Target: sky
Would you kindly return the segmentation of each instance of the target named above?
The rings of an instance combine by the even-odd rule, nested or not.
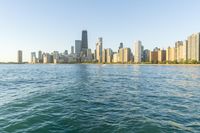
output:
[[[133,52],[133,43],[138,40],[141,40],[144,48],[152,50],[155,47],[166,48],[174,45],[175,41],[188,39],[186,38],[193,33],[200,32],[200,0],[0,0],[0,62],[15,61],[17,60],[17,50],[23,50],[23,61],[30,61],[30,53],[33,51],[37,52],[37,51],[41,50],[45,52],[57,51],[62,52],[66,50],[70,51],[70,47],[75,44],[75,40],[81,40],[81,30],[88,30],[88,40],[89,46],[93,51],[95,48],[95,44],[98,37],[103,37],[103,48],[111,48],[116,52],[120,42],[124,42],[124,47],[130,47]]]

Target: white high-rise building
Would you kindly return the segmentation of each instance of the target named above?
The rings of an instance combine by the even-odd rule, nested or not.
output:
[[[134,53],[134,62],[137,63],[141,63],[142,59],[143,48],[142,43],[141,41],[138,41],[134,43],[134,51],[133,49]]]
[[[102,49],[103,45],[102,47],[103,43],[103,40],[100,36],[100,38],[98,38],[96,45],[96,59],[98,62],[99,63],[103,62],[102,61]]]
[[[200,61],[200,33],[195,33],[197,34],[192,34],[192,35],[188,37],[188,55],[187,53],[188,57],[188,60],[191,60]]]

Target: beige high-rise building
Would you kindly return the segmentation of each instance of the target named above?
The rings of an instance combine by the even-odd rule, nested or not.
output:
[[[101,63],[102,61],[102,46],[103,48],[102,44],[103,46],[103,40],[100,36],[100,38],[98,38],[98,40],[96,44],[96,56],[95,56],[97,61],[99,62],[97,63]]]
[[[106,49],[103,49],[102,54],[102,63],[107,63],[107,53]]]
[[[183,60],[186,61],[188,60],[188,41],[186,39],[183,43]]]
[[[22,52],[23,51],[19,50],[17,56],[17,60],[18,64],[21,64],[23,61],[23,56],[22,58],[23,54],[22,56]]]
[[[131,60],[131,49],[129,48],[124,48],[124,63],[129,63]]]
[[[179,62],[183,61],[183,42],[182,41],[178,41],[175,43],[176,51],[177,49],[176,54],[176,58],[177,62]]]
[[[118,62],[123,63],[124,63],[124,49],[122,48],[120,49],[119,50],[119,58]]]
[[[187,51],[188,60],[191,60],[200,61],[200,33],[195,33],[197,34],[192,34],[192,35],[188,37],[188,53]]]
[[[172,47],[174,48],[168,47],[166,51],[166,61],[172,62],[170,61],[176,61],[177,57],[176,59],[177,52],[176,54],[176,48]]]
[[[137,63],[141,63],[142,59],[143,48],[142,43],[141,41],[138,41],[134,43],[134,62]]]
[[[114,53],[113,55],[113,59],[112,62],[114,63],[118,63],[118,53]]]
[[[107,48],[109,49],[106,49],[107,58],[105,59],[107,59],[107,63],[112,63],[113,53],[111,48]]]
[[[158,62],[162,62],[166,61],[166,50],[160,50],[159,48],[158,53]]]

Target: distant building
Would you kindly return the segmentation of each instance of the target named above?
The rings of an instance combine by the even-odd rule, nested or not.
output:
[[[93,57],[91,49],[87,49],[87,61],[92,61],[93,59]]]
[[[58,51],[54,51],[52,55],[53,55],[53,63],[55,64],[59,63],[59,52]],[[47,60],[48,60],[48,59],[47,58]],[[50,62],[49,61],[49,63],[50,63]]]
[[[80,56],[81,50],[81,42],[82,44],[81,40],[75,40],[75,54],[78,56]]]
[[[71,46],[71,54],[74,54],[74,46]]]
[[[143,51],[143,61],[146,62],[150,62],[150,50],[146,49]]]
[[[151,51],[150,54],[150,62],[156,64],[158,63],[158,51]]]
[[[129,48],[124,48],[124,52],[123,50],[124,54],[124,63],[129,63],[131,60],[131,49]]]
[[[22,55],[23,57],[22,52],[23,51],[19,50],[17,56],[18,54],[17,59],[18,64],[22,64],[23,63],[23,59]]]
[[[43,63],[43,58],[42,51],[38,51],[38,63]]]
[[[65,56],[69,55],[68,54],[68,50],[65,50],[64,53]]]
[[[123,43],[121,42],[118,49],[118,54],[119,52],[119,51],[122,47],[123,49]]]
[[[142,59],[143,48],[142,43],[141,41],[138,41],[134,43],[134,62],[137,63],[141,63]]]
[[[114,53],[113,55],[113,59],[112,62],[114,63],[118,63],[118,53]]]
[[[156,47],[152,50],[155,51],[159,51],[161,49],[157,47]]]
[[[122,48],[120,49],[119,49],[118,62],[120,63],[124,63],[124,49]]]
[[[192,34],[192,35],[188,37],[188,53],[187,51],[188,60],[191,60],[200,61],[200,33],[195,33],[197,34]]]
[[[106,49],[103,49],[102,54],[102,63],[107,63],[107,53]]]
[[[188,60],[188,41],[186,39],[183,43],[183,60],[186,61]]]
[[[107,63],[112,63],[113,53],[111,48],[107,48],[109,49],[106,49],[107,58],[105,59],[107,59]]]
[[[176,54],[176,48],[172,47],[174,48],[168,47],[166,51],[166,61],[171,62],[172,62],[176,61],[177,57],[176,59],[177,52]]]
[[[103,39],[102,38],[98,38],[98,40],[96,44],[96,59],[98,62],[99,63],[103,62],[102,61],[102,51],[103,43]]]
[[[37,53],[33,52],[31,54],[31,64],[36,64],[37,63],[37,59],[36,54]]]
[[[86,56],[87,55],[88,43],[88,39],[87,30],[83,30],[82,33],[82,37],[81,44],[82,42],[81,47],[82,56]]]
[[[43,56],[43,62],[44,64],[53,63],[53,55],[51,55],[48,53],[44,53]]]
[[[166,61],[166,50],[160,50],[159,48],[158,53],[158,62],[162,63]]]
[[[183,61],[183,42],[182,41],[178,41],[175,43],[176,53],[176,58],[177,62]]]

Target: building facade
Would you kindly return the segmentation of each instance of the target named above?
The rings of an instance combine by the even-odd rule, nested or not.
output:
[[[129,63],[131,60],[131,49],[129,48],[124,48],[124,63]]]
[[[98,38],[96,45],[96,60],[99,62],[97,63],[102,63],[102,54],[103,42],[103,38],[99,37],[101,38]]]
[[[166,60],[166,50],[160,50],[159,48],[158,53],[158,62],[161,63],[165,62]]]
[[[191,60],[200,61],[200,33],[195,33],[197,34],[192,34],[192,35],[188,37],[188,50],[187,57],[188,55],[188,60]]]
[[[81,51],[81,42],[82,44],[81,40],[75,40],[75,53],[79,58]]]
[[[141,63],[142,59],[143,48],[142,43],[141,41],[137,41],[136,43],[135,41],[134,48],[134,62],[137,63]]]
[[[88,39],[87,30],[83,30],[82,33],[81,47],[81,51],[83,55],[81,56],[86,56],[87,55],[88,43]]]
[[[21,50],[19,50],[17,56],[18,54],[17,59],[18,64],[22,64],[23,62],[23,54]]]
[[[150,54],[150,62],[156,64],[158,63],[158,51],[151,51]]]

